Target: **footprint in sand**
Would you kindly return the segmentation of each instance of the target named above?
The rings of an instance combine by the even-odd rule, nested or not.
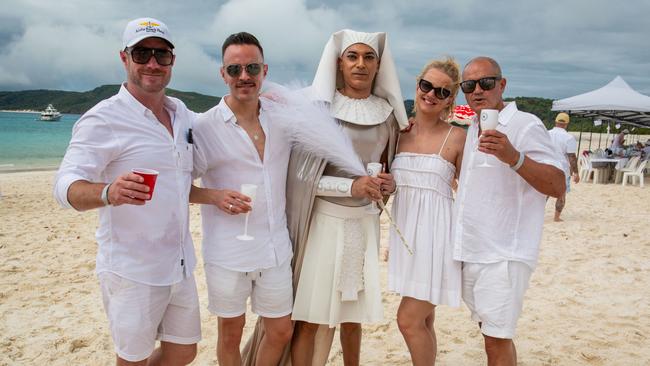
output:
[[[83,339],[76,339],[72,341],[70,345],[69,352],[72,353],[81,348],[87,347],[89,346],[89,342],[87,340]]]

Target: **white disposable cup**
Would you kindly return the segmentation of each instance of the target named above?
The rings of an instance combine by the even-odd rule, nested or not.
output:
[[[497,128],[498,122],[498,117],[499,111],[495,109],[482,109],[480,116],[480,125],[482,130],[493,130]]]
[[[377,176],[381,171],[383,167],[384,166],[380,163],[372,162],[367,164],[367,174],[372,177],[377,177]]]

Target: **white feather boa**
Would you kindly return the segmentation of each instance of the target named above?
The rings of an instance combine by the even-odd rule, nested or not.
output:
[[[283,129],[289,138],[292,145],[297,146],[326,160],[340,169],[355,176],[367,175],[366,169],[355,151],[351,141],[342,128],[331,115],[329,104],[323,101],[315,101],[310,96],[310,89],[303,87],[286,87],[276,83],[265,82],[265,89],[263,95],[274,101],[269,111],[273,122]],[[398,236],[409,253],[413,254],[412,250],[382,201],[377,202],[387,215]]]
[[[306,151],[322,158],[346,172],[355,176],[366,175],[366,170],[355,151],[351,141],[337,122],[330,114],[329,104],[322,101],[314,101],[309,97],[309,88],[287,87],[271,82],[265,82],[265,89],[263,95],[274,101],[269,109],[269,113],[272,118],[272,123],[284,130],[293,146],[299,146]]]

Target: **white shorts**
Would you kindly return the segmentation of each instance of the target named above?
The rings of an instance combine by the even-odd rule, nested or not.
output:
[[[101,289],[103,302],[108,318],[116,353],[120,358],[132,362],[140,361],[149,357],[154,350],[156,340],[187,345],[198,343],[201,338],[199,303],[194,275],[176,284],[167,286],[152,286],[129,280],[111,272],[102,272],[98,276]]]
[[[501,262],[485,264],[463,262],[462,277],[462,298],[471,312],[473,320],[481,323],[481,330],[483,334],[495,338],[510,339],[514,338],[517,322],[523,308],[523,298],[528,286],[532,269],[523,262],[513,261],[501,261]]]
[[[293,303],[293,293],[291,259],[287,259],[281,266],[249,272],[232,271],[217,265],[206,263],[205,268],[209,300],[208,311],[222,318],[231,318],[239,316],[246,312],[246,303],[249,296],[251,297],[252,311],[260,316],[270,318],[279,318],[291,314]]]

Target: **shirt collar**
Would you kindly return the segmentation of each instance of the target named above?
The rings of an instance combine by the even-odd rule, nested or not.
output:
[[[123,83],[120,88],[118,95],[119,97],[124,99],[127,101],[128,105],[135,109],[139,114],[144,115],[150,110],[139,101],[130,93],[126,87],[126,83]],[[165,95],[163,100],[164,108],[171,112],[173,115],[176,111],[177,107],[175,102]]]
[[[236,123],[236,117],[231,109],[228,105],[225,100],[228,95],[224,95],[217,106],[217,111],[220,113],[224,123]],[[270,101],[262,97],[259,98],[260,106],[260,115],[269,108]]]
[[[517,110],[516,101],[511,101],[513,102],[509,102],[505,103],[505,107],[499,112],[499,124],[506,126],[507,126],[509,122],[514,116],[518,109]]]

